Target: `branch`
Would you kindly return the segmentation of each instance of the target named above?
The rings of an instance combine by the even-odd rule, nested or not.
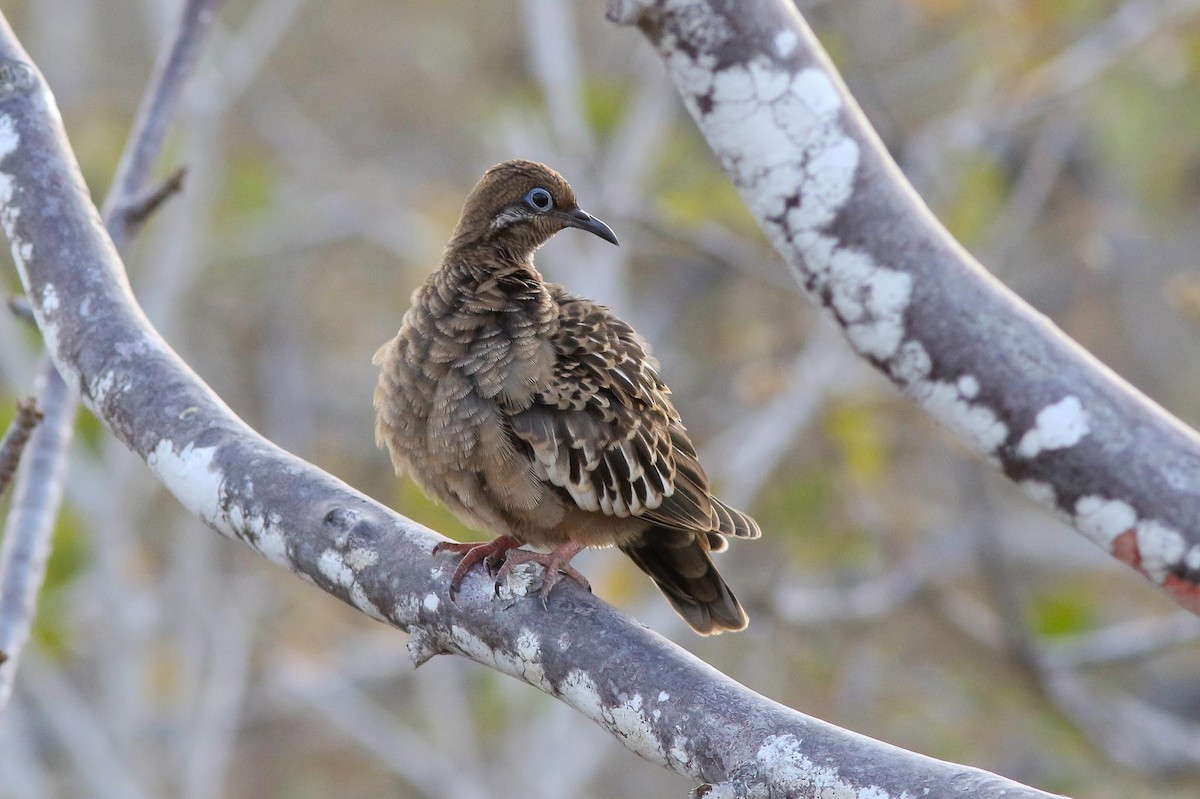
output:
[[[33,465],[20,475],[6,526],[7,531],[0,554],[0,651],[5,654],[0,670],[0,711],[7,704],[18,667],[18,656],[31,628],[50,550],[52,534],[61,505],[77,406],[54,363],[48,362],[40,375],[47,418],[34,443]],[[159,187],[146,194],[142,191],[163,148],[166,134],[187,78],[197,63],[203,42],[223,0],[187,0],[174,38],[162,52],[156,71],[149,82],[106,201],[103,219],[115,246],[123,246],[151,213],[182,186],[183,170],[177,170]],[[27,60],[7,62],[0,70],[0,102],[33,88],[40,79]],[[15,143],[5,136],[17,134],[0,126],[0,150]],[[10,200],[21,187],[0,181],[0,196],[8,192]],[[7,232],[13,220],[6,211],[0,218]],[[30,256],[14,248],[14,262]]]
[[[735,4],[698,0],[610,0],[609,19],[639,28],[656,47],[695,121],[769,238],[812,299],[835,320],[858,353],[1031,496],[1071,522],[1084,535],[1167,590],[1184,608],[1200,613],[1200,436],[1109,370],[987,272],[942,227],[904,179],[798,12],[784,0],[750,0]]]
[[[44,580],[57,513],[44,511],[59,508],[65,484],[66,455],[73,433],[72,425],[63,423],[64,417],[74,419],[75,403],[60,380],[46,380],[43,375],[40,397],[43,421],[30,438],[28,451],[21,467],[0,549],[0,652],[4,656],[0,663],[0,711],[5,707],[11,695],[22,649],[30,634],[38,596]]]
[[[4,493],[16,471],[31,434],[43,417],[37,406],[37,402],[32,396],[17,403],[17,414],[0,441],[0,494]]]
[[[490,578],[476,570],[467,578],[455,604],[448,601],[449,558],[429,556],[439,535],[393,512],[259,436],[231,412],[154,331],[134,301],[120,260],[89,198],[48,90],[5,22],[0,32],[0,217],[36,317],[61,373],[116,436],[138,454],[186,507],[212,527],[373,617],[410,632],[409,651],[418,663],[442,652],[457,653],[527,682],[579,710],[640,756],[715,787],[700,789],[709,796],[791,796],[867,792],[877,799],[903,794],[936,797],[1044,797],[1049,796],[984,772],[906,752],[798,713],[759,696],[574,585],[553,593],[547,609],[515,579],[496,597]]]
[[[173,38],[164,48],[142,98],[138,113],[121,158],[102,212],[114,246],[120,250],[146,215],[144,189],[157,162],[188,79],[195,69],[210,31],[224,0],[186,0]],[[177,171],[167,182],[168,187],[176,175],[181,183],[183,176]],[[169,196],[170,189],[162,197]]]

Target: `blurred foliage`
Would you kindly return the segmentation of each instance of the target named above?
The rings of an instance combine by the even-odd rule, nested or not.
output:
[[[68,593],[74,589],[73,582],[84,570],[91,556],[91,543],[88,538],[86,524],[77,512],[68,504],[60,514],[56,526],[41,599],[41,607],[33,633],[47,650],[58,655],[65,655],[74,648],[73,631],[66,626],[69,615],[63,612],[65,604],[73,600]]]
[[[711,152],[700,134],[691,126],[676,126],[671,130],[666,142],[655,163],[655,174],[651,178],[663,187],[658,197],[664,209],[676,223],[683,225],[719,220],[721,224],[748,236],[757,237],[761,235],[756,223],[743,202],[737,190],[719,169],[714,168]]]
[[[1038,634],[1049,637],[1077,635],[1088,631],[1096,626],[1097,616],[1093,601],[1086,589],[1086,585],[1082,586],[1068,584],[1052,591],[1044,591],[1032,597],[1030,604],[1034,619],[1032,627]]]
[[[866,488],[877,489],[892,465],[887,449],[888,441],[886,425],[887,421],[880,412],[877,404],[869,402],[844,402],[831,406],[825,421],[825,428],[831,440],[837,447],[850,477],[861,483]]]
[[[961,168],[961,175],[956,196],[940,210],[939,216],[952,234],[961,242],[968,247],[981,241],[994,223],[998,213],[1003,209],[1010,192],[1007,177],[1001,165],[986,153],[976,152]]]

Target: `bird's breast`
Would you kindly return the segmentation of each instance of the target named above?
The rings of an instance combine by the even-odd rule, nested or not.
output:
[[[505,416],[528,407],[552,377],[554,353],[546,329],[505,312],[480,312],[462,308],[440,309],[418,301],[406,315],[398,336],[380,352],[381,377],[376,394],[379,436],[395,457],[400,454],[414,472],[477,468],[479,459],[510,456]]]

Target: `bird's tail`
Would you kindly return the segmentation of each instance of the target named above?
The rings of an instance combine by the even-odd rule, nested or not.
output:
[[[738,601],[717,571],[710,555],[706,534],[653,526],[636,541],[620,547],[651,578],[686,622],[699,634],[708,635],[744,629],[748,623],[748,617]]]

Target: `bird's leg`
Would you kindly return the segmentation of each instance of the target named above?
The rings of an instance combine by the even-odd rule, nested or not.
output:
[[[503,535],[490,542],[439,542],[432,551],[433,556],[446,551],[464,555],[451,578],[449,590],[450,600],[454,600],[467,573],[478,563],[485,560],[492,564],[495,560],[503,559],[505,555],[520,547],[523,543],[513,536]]]
[[[520,549],[511,549],[506,553],[504,562],[497,574],[497,586],[508,577],[515,566],[525,563],[536,563],[542,565],[546,571],[539,594],[544,606],[551,590],[559,581],[564,574],[574,580],[586,590],[591,592],[590,583],[580,572],[570,565],[570,560],[586,547],[581,544],[569,542],[558,547],[549,553],[543,553]]]

